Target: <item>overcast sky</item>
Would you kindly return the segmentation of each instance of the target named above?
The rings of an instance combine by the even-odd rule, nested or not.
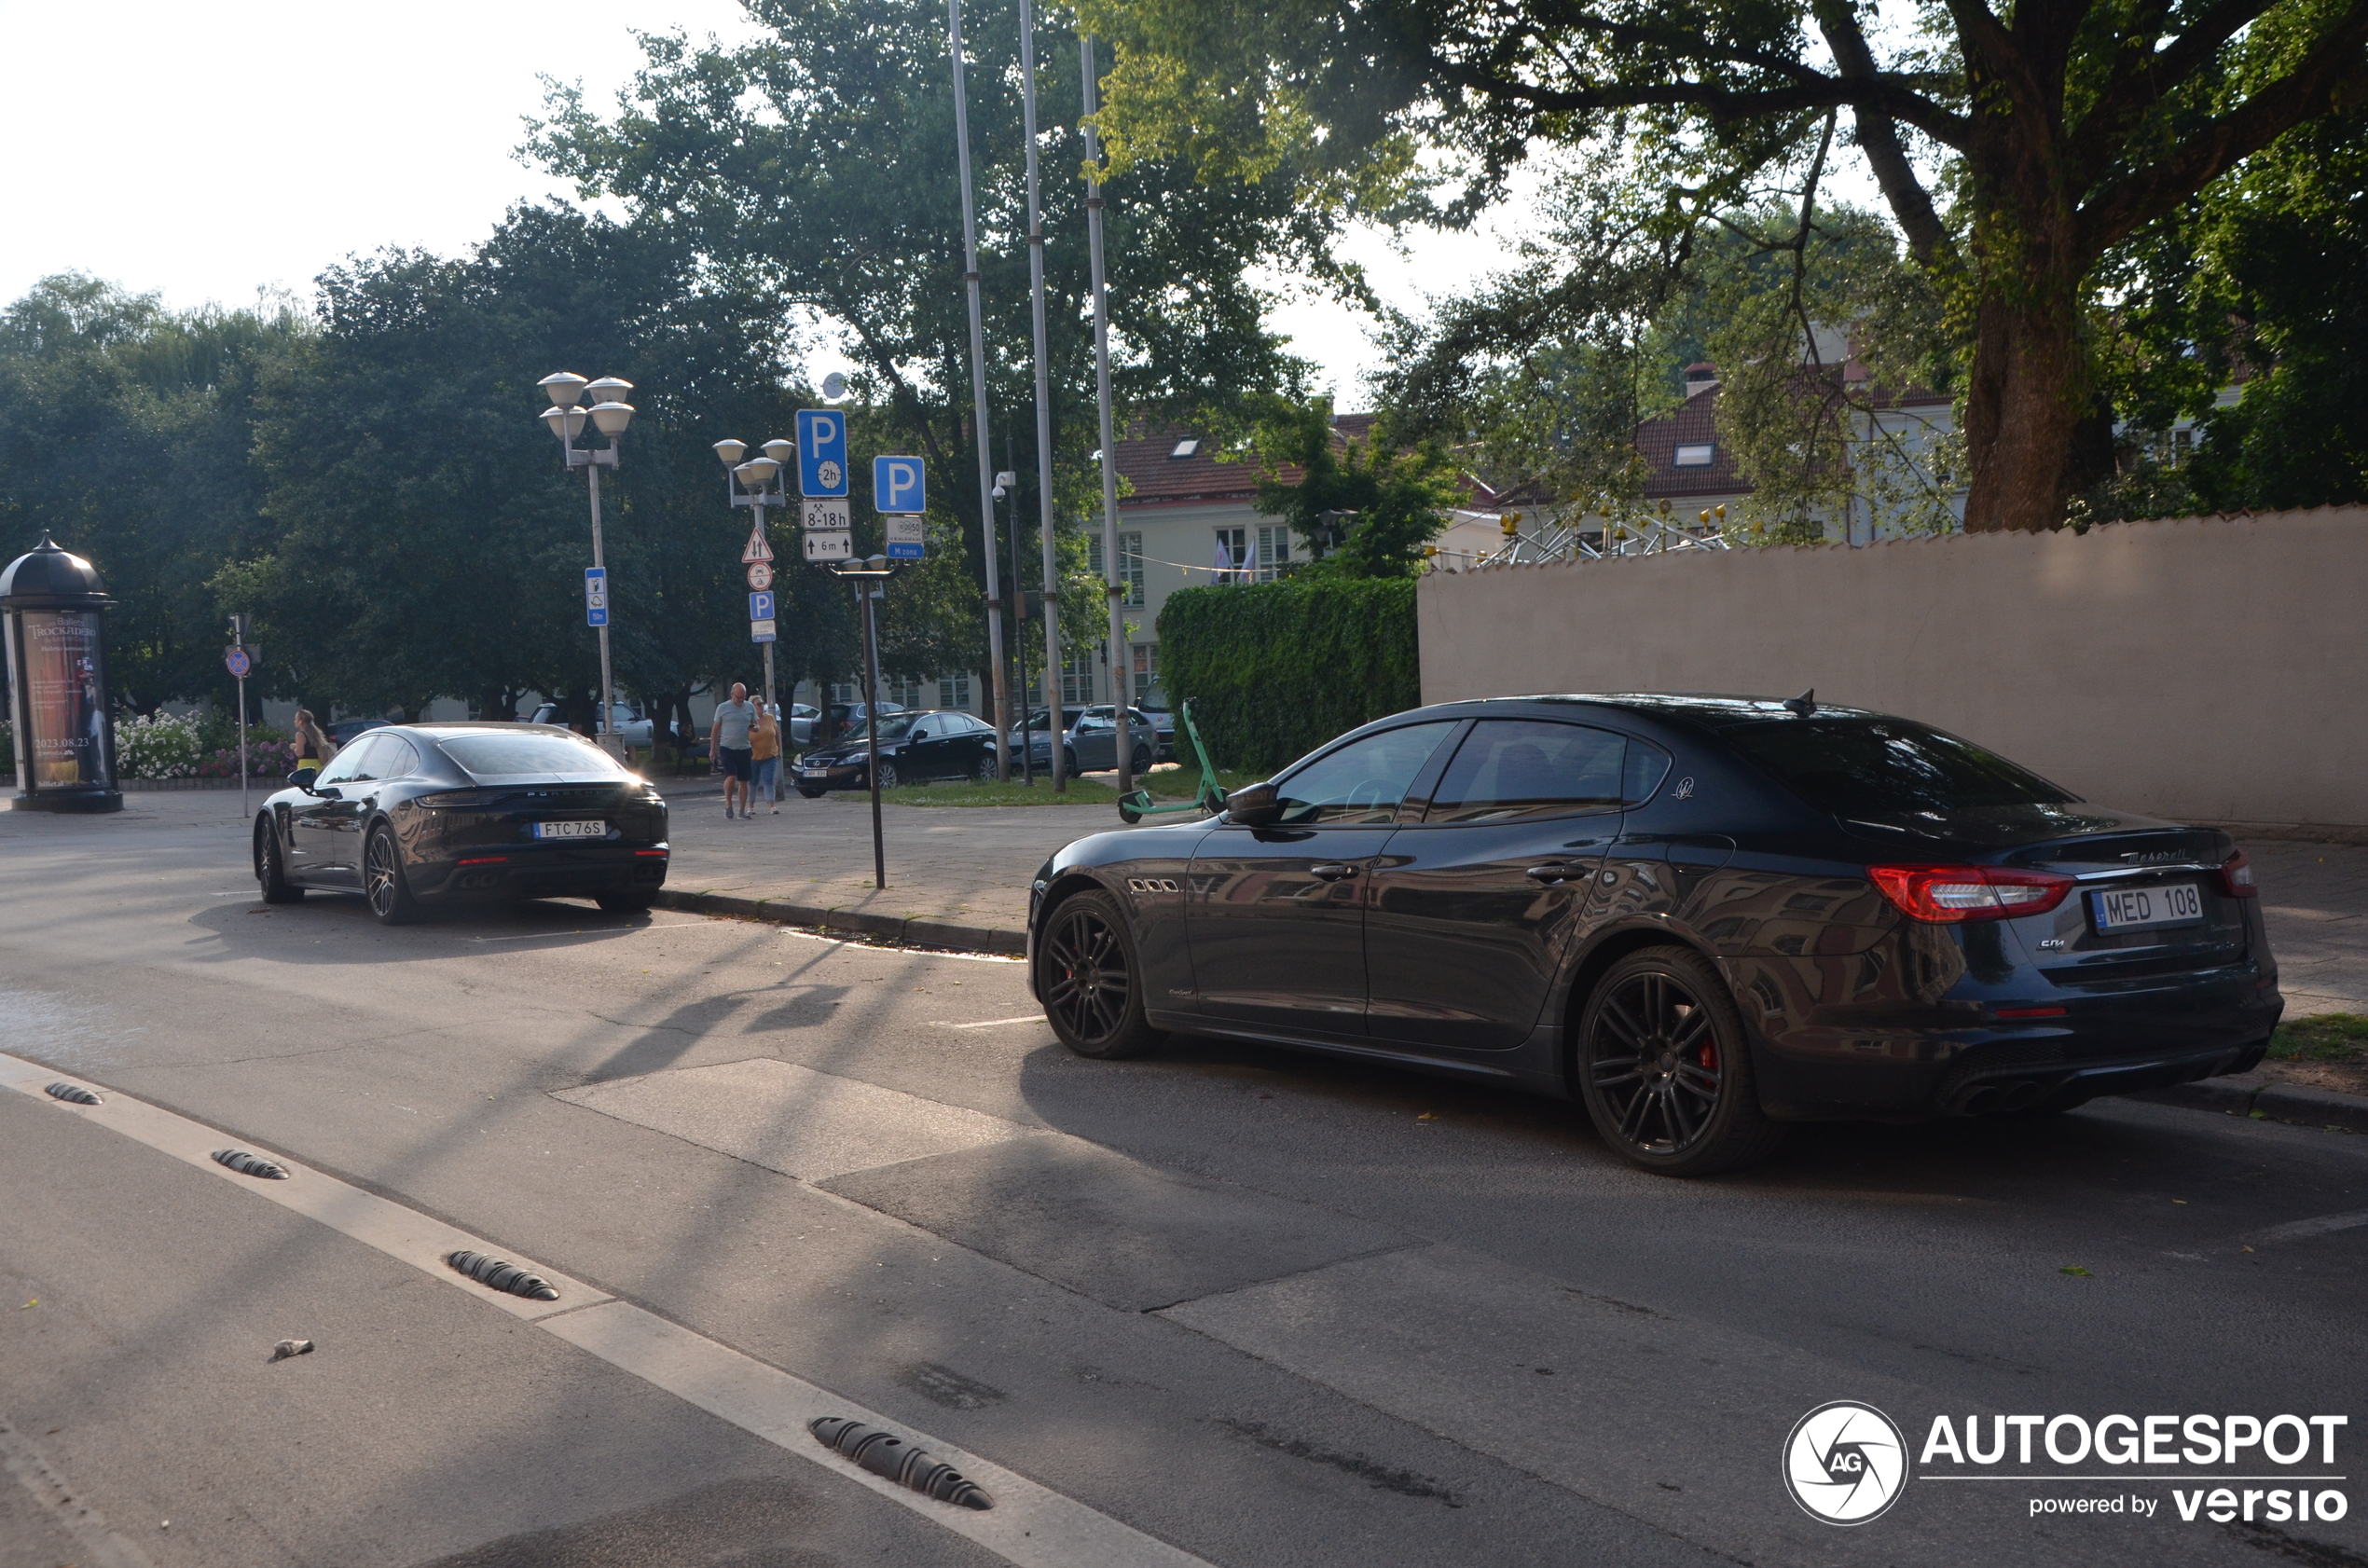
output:
[[[0,299],[14,299],[43,275],[76,269],[162,296],[171,306],[249,304],[265,285],[310,296],[312,277],[338,258],[396,245],[452,254],[483,237],[511,201],[569,193],[514,156],[524,117],[540,111],[543,76],[582,82],[591,103],[606,106],[641,60],[629,28],[741,36],[748,29],[737,0],[572,0],[564,6],[503,0],[421,0],[401,7],[263,0],[212,6],[123,0],[0,0],[0,118],[17,153],[5,184],[7,219],[0,224]],[[1275,318],[1350,406],[1358,406],[1356,378],[1371,360],[1363,318],[1331,305],[1299,303]],[[1467,278],[1498,252],[1489,240],[1425,238],[1411,265],[1376,241],[1355,247],[1394,302],[1419,304],[1421,280]],[[837,362],[825,351],[813,360],[817,375]]]

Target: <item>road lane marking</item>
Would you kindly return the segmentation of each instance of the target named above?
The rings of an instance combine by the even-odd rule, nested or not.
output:
[[[783,927],[778,928],[782,936],[824,942],[854,951],[937,960],[941,959],[1023,966],[1027,960],[1020,956],[964,952],[927,947],[875,943],[862,939],[800,928]]]
[[[2368,1225],[2368,1210],[2311,1217],[2269,1228],[2251,1238],[2256,1244],[2275,1244],[2308,1238]]]
[[[0,1084],[45,1106],[90,1120],[406,1262],[806,1461],[854,1482],[1026,1568],[1210,1568],[1205,1561],[991,1461],[591,1287],[546,1265],[337,1180],[242,1136],[239,1143],[290,1168],[295,1179],[266,1182],[229,1172],[211,1159],[228,1135],[73,1074],[104,1092],[102,1105],[88,1107],[51,1099],[43,1088],[59,1071],[0,1052]],[[970,1477],[997,1499],[997,1507],[982,1513],[936,1502],[867,1471],[813,1439],[805,1424],[820,1413],[840,1415],[892,1430]],[[457,1249],[492,1253],[541,1274],[559,1290],[557,1301],[533,1301],[491,1290],[452,1270],[443,1259]],[[103,1568],[149,1568],[145,1560],[96,1558]]]
[[[1045,1022],[1044,1015],[1040,1012],[998,1020],[970,1022],[932,1021],[933,1025],[965,1029],[1010,1025],[1033,1023],[1040,1024]]]

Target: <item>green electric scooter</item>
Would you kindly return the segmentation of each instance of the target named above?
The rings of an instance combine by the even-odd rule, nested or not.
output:
[[[1201,785],[1193,800],[1156,805],[1148,789],[1138,789],[1118,800],[1118,810],[1122,821],[1132,826],[1147,817],[1191,812],[1215,815],[1225,809],[1225,792],[1216,785],[1216,772],[1191,718],[1191,706],[1189,698],[1179,708],[1179,717],[1202,770]]]

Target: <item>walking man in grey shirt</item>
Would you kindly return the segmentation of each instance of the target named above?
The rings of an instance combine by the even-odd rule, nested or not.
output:
[[[746,684],[736,682],[731,688],[729,701],[717,705],[710,735],[710,750],[723,774],[727,820],[733,817],[737,808],[743,820],[749,818],[751,746],[750,732],[756,718],[756,707],[749,701]]]

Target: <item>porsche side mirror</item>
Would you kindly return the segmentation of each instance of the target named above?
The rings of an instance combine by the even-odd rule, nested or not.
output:
[[[1227,818],[1234,824],[1256,828],[1271,825],[1281,818],[1283,806],[1273,782],[1262,782],[1239,788],[1225,798]]]

